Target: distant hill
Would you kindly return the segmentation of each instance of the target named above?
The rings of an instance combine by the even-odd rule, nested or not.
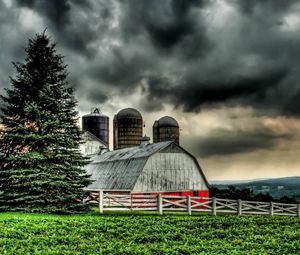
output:
[[[215,181],[217,182],[212,181],[210,184],[220,189],[225,189],[230,186],[234,186],[234,187],[239,189],[250,188],[255,193],[268,193],[275,198],[279,198],[285,196],[295,198],[300,202],[300,176],[292,176],[294,177],[289,177],[269,179],[264,179],[245,181]]]
[[[213,180],[208,182],[212,185],[224,185],[241,184],[253,182],[265,180],[271,180],[273,179],[260,178],[260,179],[244,180]]]

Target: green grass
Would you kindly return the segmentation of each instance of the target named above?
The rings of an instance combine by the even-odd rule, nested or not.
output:
[[[63,216],[35,214],[4,213],[0,215],[0,254],[107,254],[214,254],[270,254],[274,255],[295,254],[300,254],[300,219],[289,217],[247,216],[210,216],[200,215],[196,216],[178,215],[168,215],[160,216],[153,214],[138,215],[124,214],[116,215],[112,214],[100,215],[94,214]]]

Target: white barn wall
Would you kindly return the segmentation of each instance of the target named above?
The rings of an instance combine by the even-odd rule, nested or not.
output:
[[[97,153],[99,152],[99,148],[102,144],[98,141],[85,141],[85,143],[80,145],[80,149],[83,155],[88,155],[92,154]]]
[[[133,189],[133,192],[173,191],[184,190],[207,190],[208,188],[199,170],[197,165],[192,157],[185,153],[154,153],[147,161]]]
[[[83,155],[86,156],[94,154],[99,153],[100,149],[100,147],[107,148],[107,145],[104,143],[97,137],[88,131],[86,131],[82,136],[83,143],[81,144],[80,145],[80,150]]]

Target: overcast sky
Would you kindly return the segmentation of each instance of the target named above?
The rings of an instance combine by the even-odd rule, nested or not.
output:
[[[89,113],[90,108],[97,106],[112,119],[114,114],[125,107],[136,107],[142,114],[146,125],[144,133],[152,137],[152,127],[154,120],[166,115],[170,115],[177,119],[181,128],[181,145],[197,157],[206,175],[209,180],[271,178],[275,177],[300,175],[300,10],[300,2],[296,0],[172,0],[0,0],[0,93],[10,85],[8,76],[15,74],[11,61],[23,61],[27,39],[47,28],[47,32],[57,44],[57,51],[65,56],[65,61],[68,65],[70,83],[75,87],[79,104],[78,108],[80,115]]]

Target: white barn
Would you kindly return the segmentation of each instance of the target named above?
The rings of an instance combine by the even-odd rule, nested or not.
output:
[[[82,136],[83,142],[80,146],[80,150],[83,155],[86,156],[94,154],[99,152],[101,147],[103,150],[104,148],[108,150],[107,145],[100,139],[88,131],[85,131],[83,135]]]
[[[157,143],[140,145],[141,146],[122,149],[95,155],[91,157],[91,163],[86,166],[86,172],[91,175],[93,182],[86,189],[91,190],[126,191],[126,192],[147,194],[152,193],[159,193],[177,195],[191,195],[195,196],[208,197],[208,183],[202,170],[195,157],[178,145],[171,141]]]

